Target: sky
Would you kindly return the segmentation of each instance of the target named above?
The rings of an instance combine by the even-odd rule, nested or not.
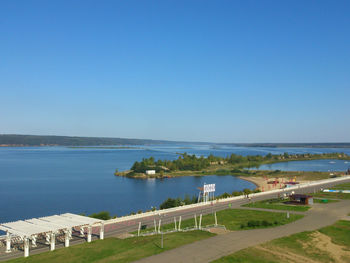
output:
[[[278,1],[249,1],[164,0],[156,1],[76,1],[31,1],[1,0],[0,8],[0,134],[25,134],[112,137],[219,142],[350,142],[350,1]]]

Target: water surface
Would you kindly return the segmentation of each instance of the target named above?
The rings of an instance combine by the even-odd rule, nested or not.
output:
[[[340,160],[330,160],[326,159],[328,160],[321,160],[299,161],[293,161],[270,164],[261,165],[258,169],[261,170],[271,170],[292,171],[312,171],[333,172],[331,171],[345,172],[350,166],[350,161]]]
[[[350,149],[316,148],[296,148],[236,147],[217,145],[167,145],[157,145],[139,146],[129,149],[95,149],[56,147],[22,147],[14,148],[0,147],[0,222],[36,217],[68,212],[88,214],[105,210],[120,216],[139,210],[146,210],[158,205],[168,197],[182,197],[186,194],[193,195],[199,194],[197,188],[205,183],[216,183],[217,194],[250,188],[255,188],[254,184],[232,176],[185,177],[166,179],[152,179],[148,180],[117,177],[112,175],[117,167],[119,171],[129,169],[134,162],[153,156],[157,159],[176,159],[179,152],[207,156],[211,154],[224,157],[232,153],[244,155],[265,155],[269,153],[278,154],[286,152],[295,153],[345,152],[350,154]],[[283,165],[296,169],[297,161],[290,164],[277,164],[270,168],[284,170]],[[317,161],[303,166],[303,170],[309,168],[314,171]],[[333,164],[326,164],[325,169],[332,169]]]

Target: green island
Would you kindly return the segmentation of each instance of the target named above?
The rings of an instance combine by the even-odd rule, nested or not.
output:
[[[350,156],[344,153],[303,154],[290,154],[286,153],[277,155],[268,154],[265,156],[258,155],[250,156],[244,156],[233,154],[226,157],[221,157],[210,155],[206,158],[202,156],[198,157],[194,155],[188,155],[187,152],[179,155],[178,159],[174,160],[157,160],[153,157],[143,159],[140,162],[136,161],[132,166],[130,170],[121,172],[117,170],[115,171],[115,175],[135,178],[162,178],[184,176],[222,175],[253,176],[263,176],[268,175],[284,177],[285,176],[296,175],[295,172],[269,171],[270,172],[245,169],[250,168],[258,167],[264,164],[270,164],[289,161],[304,161],[326,159],[333,159],[350,160]],[[318,175],[321,179],[330,174],[323,172],[297,172],[300,175]],[[154,170],[155,174],[147,174],[146,171]]]

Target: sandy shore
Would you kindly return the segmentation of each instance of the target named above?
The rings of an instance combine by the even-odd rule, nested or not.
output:
[[[260,189],[259,190],[264,192],[265,191],[273,190],[282,188],[286,187],[284,183],[288,181],[286,178],[282,178],[266,179],[262,177],[258,177],[248,176],[250,177],[239,176],[240,179],[248,181],[253,183],[257,186],[256,189]],[[278,183],[274,184],[268,184],[268,181],[272,181],[277,179]],[[298,180],[299,184],[304,183],[309,181]]]

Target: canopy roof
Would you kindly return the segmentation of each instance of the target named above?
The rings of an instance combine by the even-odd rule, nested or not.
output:
[[[90,226],[97,224],[103,224],[104,220],[91,218],[83,216],[70,213],[65,213],[65,214],[36,218],[25,220],[21,220],[13,222],[4,223],[0,224],[0,230],[10,233],[10,234],[22,237],[22,238],[45,233],[53,233],[57,232],[61,230],[65,230],[70,229],[75,227]]]

